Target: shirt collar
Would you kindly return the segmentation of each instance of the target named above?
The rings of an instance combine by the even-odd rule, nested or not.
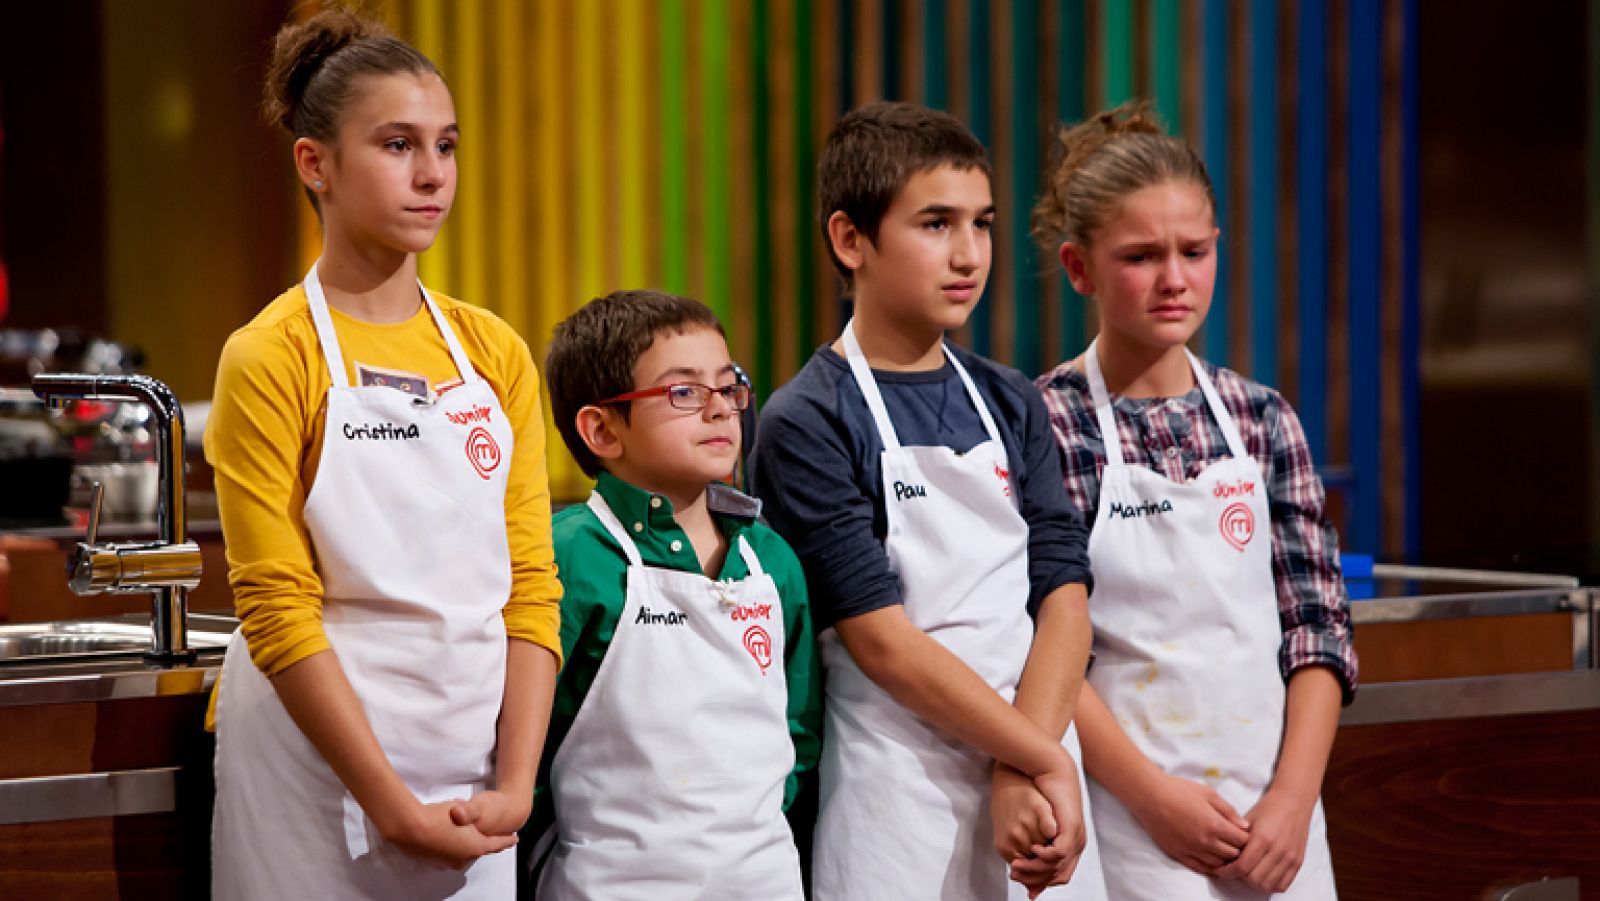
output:
[[[678,529],[671,501],[663,495],[647,491],[630,484],[606,471],[602,471],[597,478],[596,490],[624,524],[643,523],[652,531]],[[761,513],[761,501],[721,482],[712,482],[707,487],[707,506],[712,513],[731,518],[744,525],[754,521]]]

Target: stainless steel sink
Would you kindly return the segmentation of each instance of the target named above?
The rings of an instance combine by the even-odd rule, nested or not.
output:
[[[79,620],[8,625],[0,626],[0,665],[33,664],[62,659],[97,659],[142,655],[152,647],[152,634],[149,624],[143,621],[130,622],[109,620]],[[232,621],[219,617],[192,617],[191,622],[190,645],[197,650],[225,648],[232,630]],[[216,622],[196,622],[196,620],[216,620]]]

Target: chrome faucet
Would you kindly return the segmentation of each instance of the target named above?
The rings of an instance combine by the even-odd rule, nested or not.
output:
[[[154,413],[158,427],[157,463],[159,475],[158,520],[160,539],[152,542],[96,543],[103,489],[97,482],[94,486],[86,539],[78,544],[67,562],[68,586],[77,595],[152,593],[152,644],[145,657],[148,662],[167,665],[192,662],[196,657],[187,640],[187,593],[199,584],[203,564],[198,546],[187,538],[184,486],[184,418],[175,393],[165,383],[144,375],[103,375],[72,373],[49,373],[33,376],[32,387],[36,395],[55,406],[73,399],[100,400],[130,400],[145,403]]]

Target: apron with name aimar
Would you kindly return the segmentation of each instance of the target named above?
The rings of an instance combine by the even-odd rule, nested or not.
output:
[[[902,706],[863,673],[832,629],[820,636],[826,672],[826,716],[813,876],[816,901],[912,901],[992,899],[1007,897],[1007,866],[995,852],[989,811],[992,759],[941,731]],[[877,385],[850,324],[842,335],[846,359],[871,412],[884,448],[880,459],[887,523],[885,550],[900,581],[907,619],[959,657],[1009,702],[1013,697],[1031,644],[1033,627],[1028,615],[1028,525],[1020,513],[1006,449],[988,408],[962,364],[945,348],[988,432],[988,440],[962,455],[944,446],[901,446]],[[1092,839],[1071,886],[1073,897],[1098,898],[1098,869]],[[1066,738],[1076,757],[1075,734]]]
[[[645,565],[634,541],[600,494],[592,493],[588,504],[629,558],[625,602],[601,666],[552,764],[551,783],[557,817],[552,853],[540,876],[539,897],[551,901],[689,901],[693,899],[767,899],[801,901],[802,887],[798,853],[782,807],[786,780],[796,761],[788,726],[783,605],[774,582],[742,535],[736,543],[750,574],[737,582]]]
[[[1259,801],[1272,779],[1283,736],[1286,691],[1277,663],[1282,636],[1271,564],[1271,526],[1266,482],[1211,381],[1191,354],[1188,359],[1210,409],[1225,435],[1232,457],[1209,464],[1194,480],[1180,484],[1124,460],[1115,416],[1094,343],[1084,359],[1107,459],[1089,550],[1096,587],[1089,607],[1096,634],[1090,680],[1133,743],[1166,773],[1211,786],[1243,816]],[[1095,824],[1109,893],[1116,899],[1235,899],[1262,897],[1238,882],[1199,875],[1163,853],[1119,800],[1091,780]],[[1304,863],[1286,898],[1323,899],[1335,897],[1321,802],[1314,811]]]
[[[505,678],[506,633],[501,615],[512,585],[503,500],[514,435],[492,388],[476,371],[431,296],[421,294],[464,382],[432,401],[389,388],[351,386],[317,272],[314,265],[303,282],[331,381],[319,470],[303,509],[324,593],[322,611],[325,632],[388,760],[423,804],[468,797],[493,784],[493,752]],[[292,721],[269,682],[253,663],[241,632],[227,648],[217,705],[216,797],[213,833],[213,893],[216,898],[512,898],[515,888],[515,850],[481,858],[464,871],[447,870],[408,856],[382,838],[338,777]]]

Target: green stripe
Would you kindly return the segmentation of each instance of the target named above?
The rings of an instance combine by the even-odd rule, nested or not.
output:
[[[685,75],[688,64],[684,0],[661,0],[660,11],[661,157],[661,244],[664,290],[676,293],[688,292],[688,152]]]
[[[704,300],[730,330],[734,328],[731,305],[732,258],[731,161],[729,142],[729,75],[731,51],[727,0],[700,0],[701,41],[700,48],[702,104],[701,130],[702,158],[701,178],[704,230]]]
[[[1085,7],[1084,0],[1061,0],[1059,17],[1058,102],[1057,117],[1064,123],[1076,123],[1086,118],[1086,58]],[[1060,343],[1062,355],[1070,360],[1086,345],[1085,301],[1073,288],[1063,273],[1060,277],[1061,288]]]
[[[816,253],[819,230],[816,221],[813,181],[815,177],[811,129],[812,81],[811,0],[796,0],[794,11],[794,146],[796,173],[796,257],[797,269],[795,310],[797,321],[794,330],[798,360],[803,363],[809,356],[814,345],[814,297],[816,290]],[[840,14],[849,14],[847,5]]]
[[[1152,0],[1150,20],[1150,82],[1153,87],[1155,106],[1170,134],[1183,134],[1180,78],[1182,69],[1181,13],[1178,0]]]
[[[773,350],[772,283],[773,255],[772,240],[771,177],[769,153],[770,131],[768,120],[770,113],[770,89],[768,71],[768,0],[754,0],[752,23],[753,106],[752,137],[755,244],[753,296],[750,300],[755,312],[755,360],[748,362],[758,395],[765,396],[772,386]]]
[[[1103,11],[1103,106],[1112,107],[1134,97],[1134,0],[1105,0]]]

